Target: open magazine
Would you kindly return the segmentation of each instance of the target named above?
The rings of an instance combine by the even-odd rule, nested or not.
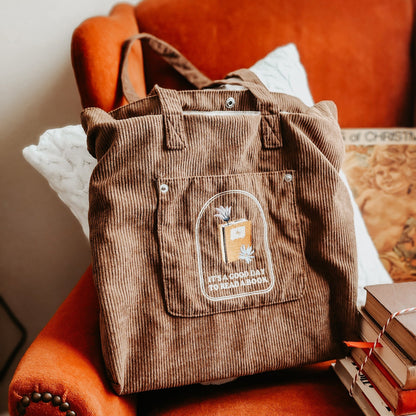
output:
[[[343,168],[370,235],[377,249],[384,266],[394,281],[416,280],[416,128],[396,128],[394,129],[343,129],[343,133],[346,144],[346,156]]]

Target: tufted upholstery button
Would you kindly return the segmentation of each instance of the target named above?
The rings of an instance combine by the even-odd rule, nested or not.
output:
[[[33,392],[31,398],[34,403],[36,403],[40,401],[42,397],[42,395],[41,394],[37,392]]]
[[[73,411],[71,410],[67,412],[66,415],[67,416],[76,416],[76,413]]]
[[[70,406],[68,402],[63,402],[59,407],[59,408],[62,412],[67,411],[70,409]]]
[[[25,407],[29,406],[30,402],[30,397],[28,396],[23,396],[20,402],[21,402],[21,404]]]
[[[53,406],[56,406],[54,407],[61,405],[62,401],[61,397],[56,395],[54,397],[53,395],[52,402]]]
[[[42,401],[45,403],[47,403],[51,401],[53,397],[51,393],[47,392],[46,392],[42,394]]]

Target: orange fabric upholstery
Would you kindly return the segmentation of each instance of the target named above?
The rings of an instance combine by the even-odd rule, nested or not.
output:
[[[138,31],[152,33],[174,45],[211,78],[220,78],[229,71],[242,67],[248,67],[278,46],[291,42],[296,44],[307,73],[314,100],[333,99],[338,105],[340,122],[343,127],[397,126],[412,125],[414,108],[412,90],[414,79],[412,44],[414,6],[412,0],[338,0],[328,1],[290,0],[266,0],[260,3],[249,0],[205,0],[144,0],[136,6],[122,4],[115,6],[108,17],[94,17],[84,22],[75,30],[72,43],[73,65],[83,106],[97,106],[109,111],[124,103],[118,79],[122,41]],[[139,414],[166,415],[300,415],[359,415],[360,411],[326,363],[306,368],[244,378],[228,385],[217,387],[190,386],[177,389],[143,393],[130,397],[119,397],[112,393],[106,381],[100,349],[97,300],[89,268],[79,283],[21,360],[10,386],[9,399],[11,416],[19,415],[19,403],[23,396],[36,392],[60,395],[78,415],[136,415],[136,401]],[[162,86],[180,88],[189,87],[178,74],[147,48],[137,43],[129,61],[130,77],[140,97],[157,82]],[[26,409],[26,415],[61,415],[66,414],[50,403],[31,403]]]
[[[329,2],[304,0],[279,1],[269,0],[259,3],[248,0],[231,1],[215,0],[196,2],[192,0],[144,0],[136,6],[136,16],[141,32],[149,32],[171,43],[187,57],[210,78],[219,79],[229,72],[238,68],[250,66],[277,47],[292,42],[296,44],[307,73],[312,94],[315,100],[331,99],[336,102],[339,112],[339,120],[342,127],[380,127],[412,125],[413,98],[412,91],[412,62],[413,0],[334,0]],[[163,86],[179,88],[186,86],[170,68],[147,49],[143,47],[146,77],[148,89],[156,82]]]
[[[73,35],[71,53],[72,51],[72,61],[83,108],[93,106],[102,108],[108,111],[127,103],[123,96],[118,78],[121,55],[121,48],[124,40],[139,31],[134,14],[133,6],[126,4],[120,4],[115,6],[108,17],[94,17],[87,20],[77,27]],[[133,85],[140,96],[145,96],[145,88],[141,46],[137,41],[131,52],[129,62],[129,74]]]

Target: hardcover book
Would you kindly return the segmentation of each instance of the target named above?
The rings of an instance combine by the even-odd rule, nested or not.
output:
[[[393,412],[371,383],[364,374],[361,374],[353,388],[353,397],[363,412],[367,416],[393,416]],[[338,376],[348,391],[358,370],[358,367],[350,357],[337,360],[332,366],[335,372]]]
[[[396,416],[414,414],[416,411],[416,390],[403,390],[375,356],[371,354],[364,367],[363,371],[367,378],[385,399],[392,409]],[[369,351],[365,349],[353,348],[351,352],[352,357],[359,367],[361,366],[365,359]]]
[[[403,283],[385,284],[366,286],[367,296],[364,308],[368,313],[377,323],[381,327],[385,324],[391,314],[404,309],[416,306],[416,282],[405,282]],[[386,331],[389,336],[403,349],[413,362],[416,360],[416,311],[398,316],[391,321]]]

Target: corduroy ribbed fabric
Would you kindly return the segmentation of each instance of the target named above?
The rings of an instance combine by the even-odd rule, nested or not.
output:
[[[357,271],[353,215],[348,193],[339,176],[344,149],[334,103],[322,102],[310,108],[294,97],[268,92],[256,77],[244,70],[236,73],[250,89],[239,91],[208,90],[196,91],[175,91],[155,87],[150,96],[109,113],[97,108],[87,108],[82,114],[82,122],[87,134],[89,151],[99,160],[90,181],[90,234],[93,262],[93,273],[99,299],[102,348],[109,376],[116,392],[120,394],[177,386],[285,368],[338,357],[342,350],[342,341],[353,336],[356,323],[356,293]]]

